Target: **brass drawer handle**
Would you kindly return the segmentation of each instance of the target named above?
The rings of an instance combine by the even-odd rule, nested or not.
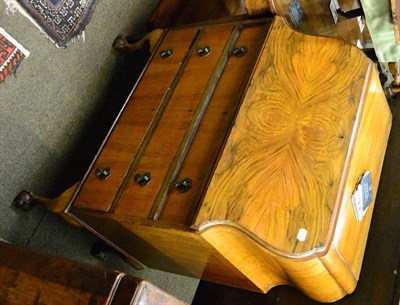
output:
[[[133,180],[139,184],[139,185],[144,186],[148,184],[151,180],[152,179],[151,174],[152,173],[147,172],[146,173],[142,175],[143,174],[138,173],[134,176]]]
[[[200,47],[196,49],[196,51],[197,55],[201,57],[205,57],[209,55],[211,52],[211,48],[208,46],[203,46],[205,47]]]
[[[97,168],[95,174],[96,172],[97,177],[102,180],[106,180],[111,174],[111,168],[109,167],[105,167],[107,168]]]
[[[175,179],[173,183],[173,184],[177,189],[180,193],[184,193],[188,191],[192,186],[192,181],[190,178],[186,178],[182,180],[178,179]]]
[[[165,50],[161,50],[159,53],[159,55],[163,58],[168,58],[172,56],[173,54],[173,49],[167,49]]]

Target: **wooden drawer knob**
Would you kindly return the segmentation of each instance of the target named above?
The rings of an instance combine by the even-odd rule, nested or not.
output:
[[[165,50],[161,50],[159,53],[159,55],[163,58],[168,58],[172,56],[173,54],[173,49],[167,49]]]
[[[177,189],[179,192],[184,193],[188,191],[192,186],[192,180],[190,178],[186,178],[182,180],[178,179],[176,179],[173,183],[173,184]]]
[[[107,168],[97,168],[96,170],[96,174],[98,178],[102,180],[106,180],[111,174],[111,168],[109,167],[105,167]]]
[[[247,47],[246,46],[242,46],[240,47],[235,47],[232,51],[232,55],[235,55],[237,57],[241,57],[245,55],[248,51]]]
[[[198,54],[200,57],[204,57],[208,56],[211,52],[211,48],[208,46],[202,46],[204,47],[200,47],[196,49],[197,56]]]
[[[142,175],[143,174],[138,173],[134,176],[133,180],[139,184],[139,185],[144,186],[148,184],[151,180],[152,179],[151,174],[152,173],[147,172],[146,173]]]

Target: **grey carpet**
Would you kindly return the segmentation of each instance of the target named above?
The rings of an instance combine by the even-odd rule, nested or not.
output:
[[[137,36],[145,32],[148,18],[158,1],[154,0],[141,0],[98,1],[94,14],[85,32],[85,41],[77,40],[65,49],[59,49],[22,15],[7,13],[5,3],[0,0],[0,25],[32,54],[21,63],[15,76],[9,76],[0,86],[0,182],[0,237],[14,244],[85,262],[119,270],[151,281],[161,288],[183,300],[190,303],[197,287],[198,280],[150,269],[136,271],[115,255],[108,255],[104,261],[93,258],[89,253],[95,237],[86,230],[72,227],[41,207],[26,212],[12,208],[11,203],[16,194],[23,189],[45,196],[54,197],[82,177],[110,124],[129,91],[133,80],[139,72],[144,62],[131,56],[124,57],[112,50],[111,45],[117,34]]]

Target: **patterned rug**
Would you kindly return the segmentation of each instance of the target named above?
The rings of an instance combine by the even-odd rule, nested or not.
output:
[[[0,83],[4,81],[7,76],[13,73],[15,73],[16,69],[25,57],[29,56],[29,52],[24,48],[14,39],[2,28],[0,28]]]
[[[73,38],[81,34],[88,23],[92,14],[96,0],[5,0],[5,2],[20,11],[32,21],[59,47],[66,47]],[[22,7],[23,11],[19,8]]]

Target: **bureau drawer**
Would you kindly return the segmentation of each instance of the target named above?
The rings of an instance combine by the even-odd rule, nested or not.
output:
[[[197,33],[197,29],[183,29],[168,32],[164,38],[134,91],[128,99],[124,109],[115,124],[100,152],[97,159],[90,169],[74,202],[75,207],[105,211],[109,210],[120,187],[151,125],[160,109],[166,96]],[[172,49],[173,54],[169,57],[161,57],[161,52]],[[110,170],[110,175],[100,172]]]
[[[175,161],[178,157],[180,147],[190,138],[192,121],[212,94],[210,88],[214,86],[223,67],[218,67],[218,64],[228,51],[234,25],[219,26],[217,31],[208,28],[200,30],[199,35],[193,45],[187,62],[176,86],[172,88],[173,92],[163,113],[153,133],[148,135],[148,143],[142,154],[136,158],[126,187],[123,191],[120,201],[114,213],[148,218],[154,204],[163,200],[164,195],[162,188],[165,183],[170,184],[168,174],[171,168],[176,168]],[[151,181],[145,184],[138,181],[137,177],[142,177],[147,173],[151,177]]]
[[[188,192],[182,192],[176,187],[171,187],[165,203],[158,206],[158,210],[151,216],[156,219],[172,222],[191,224],[192,218],[200,202],[225,138],[236,112],[250,75],[270,25],[264,23],[244,26],[238,29],[239,35],[215,90],[196,134],[193,139],[187,154],[178,173],[174,178],[180,182],[190,179],[192,186]]]
[[[190,220],[198,205],[233,118],[268,30],[269,23],[239,26],[222,26],[206,28],[201,31],[185,69],[172,95],[167,107],[142,156],[136,160],[127,187],[122,194],[122,198],[114,213],[150,219],[190,224]],[[205,58],[198,55],[196,50],[207,45],[212,52]],[[152,180],[144,185],[135,181],[135,176],[140,177],[148,173]],[[183,181],[192,185],[187,190],[181,187]]]

